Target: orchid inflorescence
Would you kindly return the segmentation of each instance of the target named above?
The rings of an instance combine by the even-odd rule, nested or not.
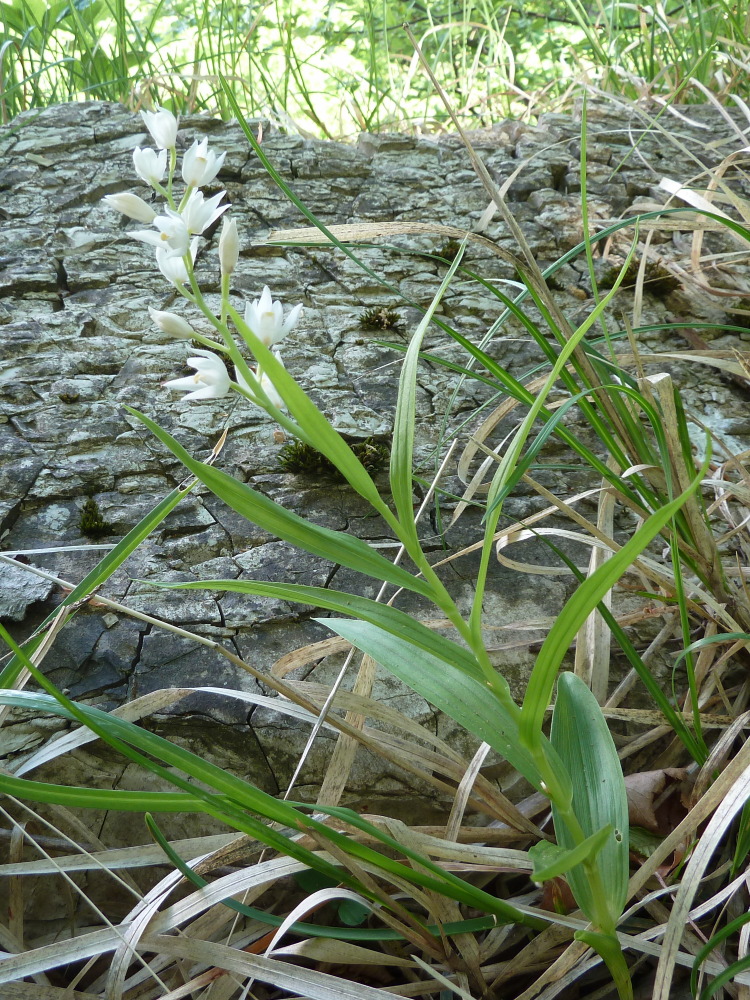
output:
[[[229,302],[229,280],[239,260],[239,238],[236,221],[227,214],[228,204],[222,203],[226,190],[206,199],[201,188],[215,180],[226,157],[209,149],[207,138],[196,142],[183,154],[181,174],[186,188],[178,204],[172,191],[177,159],[176,146],[178,120],[169,110],[159,108],[154,112],[140,112],[157,149],[138,147],[133,152],[134,172],[167,202],[161,215],[147,201],[130,191],[105,196],[105,204],[132,219],[153,228],[133,231],[128,235],[154,247],[156,262],[161,272],[183,297],[198,307],[222,339],[222,343],[200,334],[179,314],[148,307],[151,318],[161,331],[176,338],[199,342],[207,349],[195,348],[195,356],[186,360],[196,374],[163,383],[170,389],[187,393],[185,400],[221,399],[234,389],[279,418],[284,401],[262,366],[250,367],[238,349],[227,320],[228,315],[253,354],[253,339],[272,351],[276,361],[283,366],[277,344],[297,325],[303,306],[295,305],[284,319],[282,302],[274,301],[267,285],[258,299],[245,304],[244,315],[237,313]],[[222,226],[218,249],[221,272],[221,316],[216,316],[205,302],[195,277],[194,264],[202,235],[222,217]],[[236,381],[232,382],[221,354],[228,355],[235,367]]]

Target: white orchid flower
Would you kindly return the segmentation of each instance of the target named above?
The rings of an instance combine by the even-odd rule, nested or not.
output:
[[[187,283],[189,277],[184,260],[180,257],[172,256],[166,247],[158,246],[156,250],[156,260],[160,270],[165,278],[173,284],[177,286]],[[197,237],[190,243],[190,252],[191,260],[195,262],[199,241]]]
[[[180,214],[184,220],[189,234],[200,234],[211,225],[229,208],[228,203],[219,207],[219,203],[224,196],[226,192],[222,191],[209,199],[205,199],[202,191],[194,189],[190,195]]]
[[[168,255],[175,257],[183,257],[188,251],[190,240],[190,234],[184,219],[181,214],[167,207],[165,209],[166,215],[156,216],[153,220],[153,225],[160,231],[156,233],[149,230],[143,231],[135,231],[130,234],[132,237],[164,250],[168,247]]]
[[[278,392],[270,378],[265,372],[261,370],[259,379],[261,388],[265,393],[272,404],[279,409],[285,409],[286,405],[283,399]],[[236,370],[236,382],[244,389],[251,394],[257,403],[255,390],[248,383],[239,370]],[[283,365],[283,361],[279,352],[274,352],[276,359]]]
[[[264,286],[260,299],[246,303],[244,317],[245,321],[252,331],[262,342],[265,346],[270,347],[277,343],[291,331],[297,323],[302,311],[302,305],[298,304],[289,313],[285,322],[283,318],[283,307],[280,301],[273,301],[268,286]]]
[[[182,178],[188,186],[200,187],[213,181],[220,170],[226,156],[225,152],[218,155],[208,148],[208,139],[204,138],[200,143],[196,140],[183,156],[182,169]]]
[[[223,221],[219,242],[219,257],[222,274],[231,274],[237,266],[239,255],[239,240],[236,220],[225,215]]]
[[[147,224],[153,222],[156,216],[155,209],[138,196],[128,192],[122,192],[105,196],[102,200],[107,206],[137,221]]]
[[[158,149],[171,149],[175,148],[178,125],[177,118],[169,111],[157,106],[157,112],[141,111],[141,116]]]
[[[138,147],[133,150],[134,168],[139,177],[155,189],[163,180],[167,166],[167,149],[162,149],[158,154],[149,147]]]
[[[221,398],[227,395],[230,389],[231,381],[223,360],[216,354],[211,351],[196,349],[196,353],[201,356],[187,358],[187,364],[196,370],[195,375],[166,382],[164,386],[174,391],[187,391],[186,399],[204,399]]]
[[[176,314],[166,311],[157,310],[150,306],[148,308],[150,316],[159,329],[163,332],[173,337],[180,339],[193,339],[195,336],[195,331],[186,320]]]

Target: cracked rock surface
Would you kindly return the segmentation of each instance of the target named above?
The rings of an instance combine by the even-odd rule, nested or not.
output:
[[[180,465],[122,406],[127,403],[158,421],[194,455],[204,459],[225,427],[231,429],[220,466],[288,508],[330,528],[349,531],[392,551],[388,530],[350,490],[323,477],[284,473],[272,422],[243,399],[185,402],[160,385],[185,373],[186,346],[154,329],[146,307],[176,310],[201,330],[201,318],[176,301],[147,248],[127,235],[133,224],[101,205],[103,195],[130,189],[149,196],[133,177],[131,150],[148,140],[140,118],[117,105],[89,102],[25,114],[1,131],[2,243],[0,247],[0,512],[3,548],[74,584],[96,564],[103,551],[69,547],[113,544],[185,477]],[[285,344],[284,363],[338,428],[350,437],[389,439],[396,399],[399,352],[377,341],[406,342],[446,271],[434,257],[446,243],[440,236],[404,236],[357,254],[412,304],[405,304],[350,260],[331,250],[264,246],[269,230],[307,225],[268,177],[236,125],[192,116],[182,120],[178,142],[183,150],[204,133],[227,157],[214,189],[225,188],[241,233],[242,253],[232,287],[238,305],[268,285],[285,304],[304,303],[304,318]],[[219,642],[263,672],[292,650],[330,637],[315,609],[268,598],[199,591],[155,591],[147,582],[262,577],[353,591],[374,597],[378,586],[350,571],[299,552],[234,513],[208,492],[198,490],[187,498],[109,581],[101,593],[128,607]],[[264,129],[263,149],[300,198],[327,225],[360,222],[425,222],[475,229],[489,202],[457,137],[420,139],[399,135],[364,135],[352,146],[283,135]],[[109,708],[166,687],[226,687],[267,696],[265,686],[214,650],[124,614],[91,607],[62,631],[44,664],[49,676],[79,699]],[[509,121],[473,136],[475,147],[499,185],[529,158],[508,188],[508,202],[542,266],[551,263],[581,240],[579,120],[558,114],[544,116],[537,127]],[[285,790],[310,730],[264,703],[256,705],[212,693],[193,694],[149,720],[156,730],[275,792]],[[592,108],[589,118],[588,191],[592,219],[616,219],[645,198],[664,200],[659,177],[693,174],[657,132],[642,137],[642,123],[625,110]],[[419,454],[428,478],[448,405],[447,429],[467,434],[482,417],[471,415],[490,395],[481,383],[465,383],[455,399],[456,373],[435,364],[422,365],[417,393]],[[407,772],[359,752],[347,794],[361,808],[428,820],[442,808],[435,796]],[[561,578],[520,576],[497,565],[486,598],[487,621],[492,628],[557,615],[569,590]],[[748,434],[745,392],[712,370],[674,364],[688,406],[739,447]],[[61,590],[19,565],[0,568],[0,612],[18,636],[26,636],[60,599]],[[456,275],[439,314],[466,337],[479,342],[501,314],[501,304],[468,276]],[[667,293],[646,288],[641,324],[725,321],[725,300],[690,295],[678,281]],[[470,753],[473,748],[422,699],[382,672],[375,683],[377,697]],[[55,765],[59,780],[111,784],[136,780],[111,754],[87,747]],[[593,308],[584,258],[577,258],[555,274],[560,304],[575,325]],[[486,348],[518,377],[539,363],[538,351],[519,325],[506,324]],[[439,558],[478,539],[478,518],[469,514],[443,538],[434,508],[421,525],[427,548]],[[690,109],[697,124],[674,123],[686,148],[705,156],[706,136],[732,144],[733,131],[709,109]],[[315,798],[336,736],[324,729],[299,779],[295,798]],[[511,295],[516,275],[507,262],[471,246],[465,263]],[[521,645],[492,654],[519,695],[534,654]],[[26,719],[7,725],[7,748],[19,755],[45,739],[51,728]],[[472,555],[443,569],[444,580],[466,607],[477,562]],[[218,292],[218,238],[203,239],[196,269],[203,289]],[[343,655],[334,654],[290,675],[323,685],[336,677]],[[95,541],[81,532],[82,505],[92,496],[111,533]],[[690,236],[676,229],[654,239],[661,259],[684,259]],[[396,307],[402,327],[383,332],[361,326],[363,310]],[[425,344],[427,351],[465,363],[455,343],[435,326]],[[642,333],[643,350],[686,348],[676,333]],[[565,493],[591,481],[569,471],[549,472],[546,485]],[[713,348],[743,347],[750,334],[712,332]],[[483,232],[507,251],[516,249],[497,216]],[[514,519],[537,508],[531,495],[521,493],[506,508]],[[487,633],[491,647],[530,637],[512,630]],[[407,595],[398,606],[420,613],[418,600]],[[632,306],[626,289],[612,318]],[[114,823],[111,845],[126,834]],[[180,835],[179,819],[166,831]]]

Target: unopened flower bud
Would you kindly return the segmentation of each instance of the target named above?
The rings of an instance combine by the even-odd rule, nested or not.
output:
[[[239,255],[239,240],[236,219],[224,216],[219,242],[219,257],[222,274],[231,274],[237,266]]]
[[[161,149],[171,149],[175,147],[178,124],[176,117],[168,110],[158,107],[157,112],[141,111],[142,118],[157,147]]]
[[[160,184],[164,177],[167,167],[167,153],[166,149],[161,150],[158,154],[152,149],[148,147],[138,147],[133,150],[134,168],[139,177],[151,186],[155,188]]]
[[[107,206],[137,221],[148,224],[152,222],[156,216],[155,210],[141,198],[133,193],[123,192],[105,196],[102,200]]]
[[[178,315],[167,311],[159,311],[149,306],[149,313],[152,319],[159,329],[171,336],[180,339],[193,339],[195,336],[195,332],[188,322]]]

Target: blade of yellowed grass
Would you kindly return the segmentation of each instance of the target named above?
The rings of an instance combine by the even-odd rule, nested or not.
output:
[[[339,803],[349,777],[359,743],[352,737],[339,732],[334,750],[326,770],[317,799],[319,805],[335,805]],[[377,663],[370,657],[363,654],[352,691],[356,695],[367,698],[371,697],[377,670]],[[353,728],[360,730],[364,727],[367,717],[363,714],[349,711],[344,719]],[[326,699],[321,715],[325,712],[335,694],[334,689]]]
[[[286,962],[251,954],[217,943],[185,939],[164,935],[150,934],[140,942],[143,948],[238,973],[243,976],[248,976],[312,1000],[390,1000],[392,993],[323,973],[290,965]]]
[[[460,783],[451,807],[451,811],[447,822],[445,835],[448,840],[454,839],[456,832],[460,828],[472,789],[481,768],[491,748],[488,743],[482,743],[476,752]]]
[[[662,951],[657,968],[652,1000],[668,1000],[671,992],[675,960],[695,894],[711,859],[733,819],[742,808],[750,795],[750,773],[745,773],[734,781],[714,813],[692,854],[684,871],[674,901],[671,914],[665,931]]]
[[[646,396],[658,399],[672,471],[672,481],[677,492],[685,492],[693,474],[691,470],[686,469],[680,438],[676,405],[676,393],[671,376],[665,372],[639,380],[639,388]],[[713,537],[706,523],[705,517],[697,496],[693,494],[687,498],[683,507],[683,512],[688,522],[694,543],[703,563],[703,567],[713,593],[720,599],[725,596],[725,590],[722,567]]]
[[[434,223],[404,222],[355,223],[329,226],[328,231],[341,242],[358,242],[392,238],[401,235],[431,235],[459,240],[466,240],[488,250],[510,263],[516,263],[516,257],[485,236],[462,228]],[[316,245],[324,245],[333,242],[316,227],[299,227],[294,229],[272,230],[262,244],[273,243]]]
[[[39,983],[8,983],[3,986],[5,1000],[92,1000],[92,994],[88,991],[84,993],[74,989],[58,987]]]
[[[165,864],[164,855],[161,849],[150,844],[146,844],[133,847],[112,849],[94,852],[84,852],[33,861],[25,861],[14,864],[8,863],[0,865],[0,876],[53,874],[61,870],[70,871],[82,871],[105,869],[114,871],[120,869],[145,867]],[[234,833],[171,841],[173,849],[183,855],[191,856],[210,852],[242,840],[243,835]]]
[[[339,965],[354,966],[362,965],[383,966],[401,968],[417,968],[417,963],[412,960],[382,951],[375,951],[349,942],[320,938],[310,938],[299,942],[274,949],[274,956],[278,958],[287,957],[304,958],[312,961]]]
[[[338,887],[331,887],[322,889],[311,893],[288,913],[279,927],[274,933],[265,951],[266,957],[270,957],[274,952],[277,945],[292,926],[296,922],[315,910],[320,906],[335,900],[346,900],[357,903],[370,913],[376,908],[371,901],[352,891]]]

